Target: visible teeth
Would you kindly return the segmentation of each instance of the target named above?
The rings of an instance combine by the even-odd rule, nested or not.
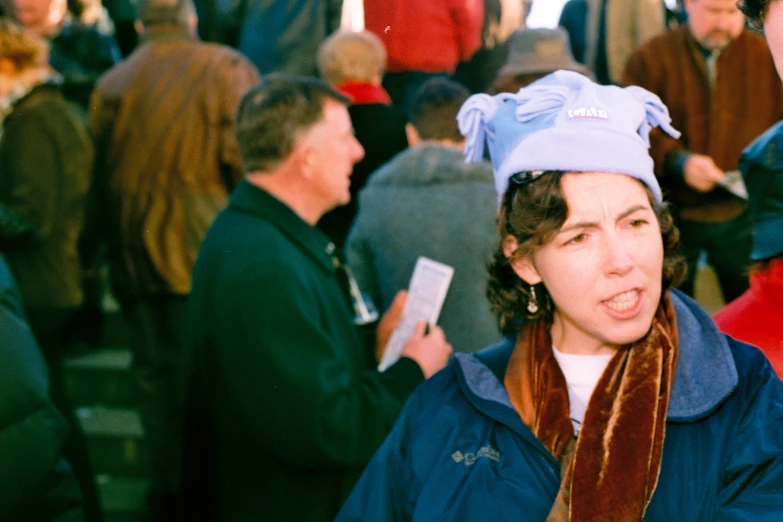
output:
[[[638,299],[639,293],[637,290],[632,290],[618,295],[611,299],[604,302],[612,309],[618,311],[623,311],[632,308],[636,303]]]

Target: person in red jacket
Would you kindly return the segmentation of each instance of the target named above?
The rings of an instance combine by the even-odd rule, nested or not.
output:
[[[429,0],[425,2],[417,0],[364,0],[365,28],[375,33],[383,40],[388,56],[387,73],[384,79],[384,85],[395,104],[409,107],[419,86],[432,76],[451,76],[455,71],[458,63],[470,59],[480,46],[484,14],[484,0]]]
[[[754,263],[750,277],[750,289],[718,312],[714,318],[717,325],[724,332],[738,339],[755,345],[765,352],[779,376],[783,376],[783,281],[783,152],[783,123],[778,123],[762,135],[743,152],[740,161],[740,166],[749,195],[749,210],[753,225],[753,244],[750,258]]]

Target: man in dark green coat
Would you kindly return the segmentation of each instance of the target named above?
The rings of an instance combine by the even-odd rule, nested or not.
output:
[[[328,238],[313,226],[325,212],[349,200],[350,172],[364,152],[353,135],[346,98],[317,80],[271,74],[243,98],[237,118],[237,136],[246,177],[230,197],[229,207],[218,216],[203,243],[195,266],[189,316],[192,364],[183,482],[186,520],[332,521],[361,471],[389,431],[406,398],[420,382],[445,366],[452,349],[437,326],[425,335],[423,324],[409,339],[398,362],[380,374],[372,347],[364,346],[355,325],[349,299],[341,286],[341,265]],[[377,344],[383,347],[405,300],[399,298],[394,311],[381,319]]]
[[[47,369],[35,339],[25,319],[20,293],[2,254],[0,254],[0,463],[0,520],[20,522],[75,522],[83,520],[81,496],[79,488],[70,466],[62,457],[69,426],[50,399]],[[0,223],[0,237],[6,238],[8,219]]]

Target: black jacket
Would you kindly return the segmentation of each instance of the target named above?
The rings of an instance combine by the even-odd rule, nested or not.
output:
[[[0,464],[0,520],[19,522],[68,522],[81,520],[81,497],[78,486],[69,465],[60,455],[69,427],[49,399],[49,385],[46,367],[35,340],[23,316],[21,298],[3,257],[0,254]]]

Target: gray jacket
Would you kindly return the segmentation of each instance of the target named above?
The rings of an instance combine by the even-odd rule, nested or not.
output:
[[[398,290],[407,288],[418,256],[424,256],[454,267],[455,272],[438,322],[455,351],[472,352],[498,339],[501,335],[486,298],[487,264],[497,244],[496,217],[497,202],[491,166],[487,162],[466,164],[460,151],[436,145],[424,145],[402,152],[371,176],[369,182],[359,195],[359,211],[346,244],[347,259],[363,292],[369,293],[381,312],[386,310]]]

